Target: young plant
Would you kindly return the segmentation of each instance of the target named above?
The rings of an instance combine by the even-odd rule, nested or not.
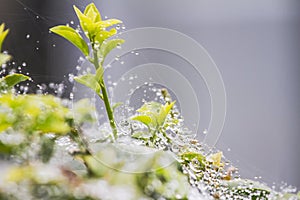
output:
[[[65,38],[79,49],[95,67],[96,73],[94,74],[88,73],[88,74],[75,77],[76,81],[88,87],[94,91],[104,102],[107,114],[112,131],[112,136],[113,140],[117,139],[117,129],[116,124],[114,119],[113,110],[111,105],[109,99],[103,76],[104,72],[103,64],[105,59],[109,52],[124,42],[124,40],[120,39],[108,39],[117,34],[117,30],[115,28],[107,29],[114,25],[122,23],[122,21],[115,19],[102,20],[100,13],[96,7],[92,2],[85,9],[83,13],[74,5],[74,9],[76,13],[85,36],[89,41],[90,47],[88,44],[79,33],[79,32],[72,28],[64,25],[56,26],[50,29],[52,32],[57,34]]]
[[[167,135],[165,131],[165,127],[169,125],[166,122],[167,116],[170,112],[175,103],[175,100],[174,102],[168,103],[168,102],[164,105],[160,103],[156,102],[147,102],[140,108],[136,111],[141,114],[136,116],[135,116],[130,119],[138,121],[144,124],[148,129],[148,133],[144,133],[142,132],[138,133],[134,133],[133,137],[139,139],[147,140],[149,139],[151,143],[150,147],[151,146],[155,144],[155,140],[158,138],[158,134],[161,133],[164,138],[169,142],[167,143],[171,143],[171,141]],[[150,137],[146,138],[149,133]]]
[[[25,81],[29,79],[30,77],[20,74],[14,73],[16,74],[11,74],[0,78],[0,93],[6,92],[13,88],[14,86],[23,81]],[[1,53],[2,51],[2,46],[5,39],[9,32],[9,29],[3,30],[5,29],[5,25],[4,23],[0,25],[0,67],[4,64],[8,62],[11,58],[11,56],[7,54]]]

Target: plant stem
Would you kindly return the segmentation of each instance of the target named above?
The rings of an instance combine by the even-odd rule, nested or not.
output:
[[[108,95],[105,84],[103,79],[101,80],[99,80],[99,82],[101,89],[102,94],[104,103],[105,105],[106,111],[109,121],[109,123],[111,127],[113,133],[112,134],[112,139],[115,141],[117,138],[117,129],[116,124],[114,118],[113,111],[110,104]],[[93,63],[96,69],[96,70],[100,67],[102,67],[99,64],[99,60],[97,52],[97,49],[93,48],[94,60],[94,62]],[[101,97],[100,93],[99,95],[98,93],[99,97]]]

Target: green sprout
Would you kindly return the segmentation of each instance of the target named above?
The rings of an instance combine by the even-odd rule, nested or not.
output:
[[[94,4],[95,3],[90,3],[85,9],[83,13],[74,5],[74,9],[76,13],[85,36],[90,41],[90,46],[86,42],[80,34],[74,29],[68,26],[60,25],[49,29],[53,32],[65,38],[79,49],[95,67],[96,73],[94,74],[89,73],[87,74],[75,77],[76,81],[88,87],[94,91],[104,102],[107,114],[112,131],[112,139],[115,140],[117,139],[117,129],[116,124],[114,118],[112,106],[111,106],[108,95],[103,76],[104,72],[103,63],[105,59],[109,52],[124,42],[124,40],[120,39],[108,39],[117,34],[117,30],[114,28],[107,30],[111,26],[122,23],[122,21],[115,19],[102,20],[100,13]]]

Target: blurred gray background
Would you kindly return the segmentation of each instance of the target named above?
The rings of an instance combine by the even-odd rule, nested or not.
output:
[[[94,1],[105,16],[122,19],[128,29],[151,26],[170,28],[181,32],[193,38],[203,45],[216,63],[222,75],[227,93],[227,115],[223,132],[217,145],[219,149],[223,150],[226,157],[239,167],[242,175],[251,178],[262,176],[262,180],[272,185],[273,182],[279,183],[283,181],[300,188],[300,145],[300,82],[300,0],[187,0],[183,1],[173,0],[110,0],[108,1]],[[67,23],[76,18],[70,6],[74,4],[81,8],[92,1],[67,0],[63,1],[55,0],[0,0],[0,22],[4,21],[11,30],[11,34],[3,47],[15,56],[17,62],[27,61],[28,69],[37,82],[61,81],[65,79],[64,75],[72,72],[77,62],[76,58],[81,54],[64,40],[48,33],[48,28],[54,25]],[[28,33],[31,37],[26,39]]]

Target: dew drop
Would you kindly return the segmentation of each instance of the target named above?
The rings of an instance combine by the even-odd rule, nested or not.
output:
[[[30,35],[28,33],[26,36],[26,39],[29,39],[30,37]]]

